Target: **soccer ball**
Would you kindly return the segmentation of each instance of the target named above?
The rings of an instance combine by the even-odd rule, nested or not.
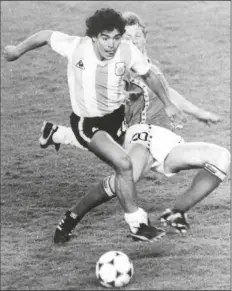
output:
[[[133,276],[134,272],[133,264],[132,262],[126,254],[120,251],[111,251],[104,253],[99,259],[96,264],[96,276],[100,283],[104,286],[109,288],[116,287],[122,287],[128,284],[131,280]]]

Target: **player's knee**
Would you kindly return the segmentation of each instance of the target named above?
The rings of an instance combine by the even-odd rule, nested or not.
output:
[[[228,173],[230,167],[231,159],[231,153],[229,152],[230,151],[224,148],[223,150],[222,157],[223,162],[224,160],[224,165],[226,173]]]
[[[122,156],[119,161],[117,171],[121,172],[119,173],[125,172],[132,171],[133,166],[132,165],[131,159],[130,159],[129,155],[126,154]]]
[[[215,157],[205,163],[205,170],[209,171],[210,172],[214,175],[216,176],[222,181],[224,180],[229,170],[230,164],[231,155],[229,151],[227,149],[220,147],[215,155]]]
[[[217,158],[217,164],[216,166],[220,169],[226,173],[228,173],[230,165],[231,155],[230,153],[226,148],[220,147],[216,156]]]

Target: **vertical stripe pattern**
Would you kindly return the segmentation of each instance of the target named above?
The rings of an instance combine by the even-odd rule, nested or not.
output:
[[[108,65],[103,66],[99,64],[98,63],[96,70],[95,86],[96,90],[96,98],[97,108],[101,113],[101,107],[106,106],[108,106],[108,75],[109,77],[108,70]]]
[[[125,96],[123,92],[124,83],[123,80],[124,75],[131,63],[136,63],[137,68],[144,71],[144,64],[139,54],[137,57],[136,52],[132,53],[132,45],[126,42],[122,42],[113,58],[108,61],[100,61],[96,56],[91,38],[87,37],[83,37],[80,41],[75,49],[68,67],[68,79],[70,95],[73,111],[77,115],[81,117],[92,117],[103,116],[112,112],[120,107],[125,100]]]

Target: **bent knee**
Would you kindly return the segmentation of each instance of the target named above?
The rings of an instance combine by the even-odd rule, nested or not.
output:
[[[213,161],[208,161],[212,163],[222,171],[227,174],[229,170],[231,157],[230,151],[223,147],[219,147],[217,151],[217,152],[212,160]]]
[[[120,172],[132,171],[133,165],[132,167],[132,162],[129,156],[130,155],[125,154],[125,155],[121,157],[118,163],[117,171],[118,170]]]
[[[221,149],[220,158],[220,166],[223,167],[224,167],[224,171],[227,173],[229,170],[230,165],[231,157],[230,151],[225,148],[223,148]]]

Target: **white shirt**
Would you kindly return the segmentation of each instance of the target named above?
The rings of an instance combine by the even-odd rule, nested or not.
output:
[[[92,39],[88,37],[72,36],[55,31],[52,33],[50,43],[52,49],[67,59],[68,63],[67,75],[71,102],[73,111],[75,114],[81,117],[92,117],[103,116],[112,112],[121,106],[125,99],[125,95],[123,93],[123,78],[127,68],[131,69],[139,75],[143,75],[147,73],[150,68],[150,65],[139,50],[130,42],[122,41],[114,57],[108,61],[100,61],[96,55],[93,46]]]

